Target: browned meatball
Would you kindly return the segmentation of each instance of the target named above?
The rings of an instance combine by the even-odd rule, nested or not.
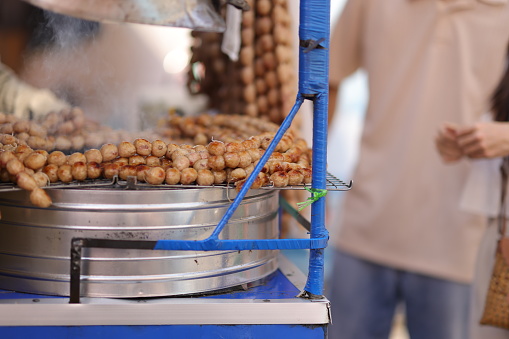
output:
[[[102,156],[101,152],[97,149],[90,149],[86,151],[85,151],[84,155],[85,155],[87,163],[95,162],[96,163],[102,163]]]
[[[53,164],[59,166],[60,166],[66,163],[67,162],[67,158],[65,154],[63,152],[59,151],[53,151],[48,155],[47,162],[49,164]]]
[[[156,140],[152,142],[152,155],[158,157],[162,157],[166,155],[168,149],[167,146],[163,141],[159,140]]]
[[[181,171],[181,176],[180,180],[181,184],[186,185],[188,185],[196,181],[197,177],[197,171],[193,168],[186,168]]]
[[[102,156],[104,162],[113,160],[114,159],[119,155],[117,146],[113,144],[104,144],[100,149]]]
[[[58,167],[57,173],[59,180],[65,183],[68,183],[72,181],[73,179],[71,169],[72,171],[72,166],[68,164],[64,164],[64,165]]]
[[[54,164],[48,164],[43,168],[42,172],[48,176],[50,182],[53,183],[57,182],[59,180],[58,177],[57,171],[58,171],[59,166],[58,166]]]
[[[166,176],[166,172],[160,167],[152,167],[146,172],[145,173],[145,181],[150,184],[154,185],[158,185],[163,183],[165,180]]]
[[[134,145],[136,149],[136,153],[143,156],[147,156],[151,154],[152,150],[152,145],[148,140],[139,138],[134,141]]]
[[[197,171],[197,177],[196,181],[198,185],[203,186],[210,186],[214,183],[215,179],[214,175],[213,174],[210,170],[206,169],[201,169]]]
[[[30,196],[30,200],[33,205],[44,208],[51,206],[52,202],[51,199],[47,193],[42,189],[38,187],[31,191]]]
[[[103,170],[102,166],[98,163],[96,162],[89,162],[87,165],[87,177],[90,179],[95,179],[99,178],[102,174]]]
[[[136,148],[132,143],[125,141],[123,142],[121,142],[118,147],[118,153],[120,157],[124,157],[128,158],[135,155],[136,153]]]
[[[179,183],[180,181],[180,172],[178,169],[174,168],[168,168],[166,171],[166,175],[165,180],[166,184],[171,185],[175,185]]]

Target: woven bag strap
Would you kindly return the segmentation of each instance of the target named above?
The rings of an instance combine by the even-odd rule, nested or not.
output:
[[[504,157],[500,168],[502,183],[500,201],[500,206],[498,218],[498,227],[501,238],[505,236],[506,232],[506,205],[505,201],[506,199],[507,187],[509,168],[509,157]]]

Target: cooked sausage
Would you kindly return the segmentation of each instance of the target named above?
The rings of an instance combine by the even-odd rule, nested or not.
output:
[[[97,149],[90,149],[86,151],[85,150],[84,156],[85,154],[86,162],[89,163],[94,162],[99,164],[102,163],[102,156],[101,152]]]
[[[208,167],[215,171],[219,171],[223,170],[226,166],[224,158],[222,155],[211,155],[207,160]]]
[[[118,174],[121,166],[119,164],[115,163],[111,163],[107,164],[104,164],[103,169],[103,174],[106,179],[111,179]]]
[[[145,160],[146,161],[146,165],[151,167],[155,167],[156,166],[161,167],[161,162],[160,158],[159,158],[155,156],[147,156]]]
[[[226,149],[225,145],[223,142],[219,141],[213,141],[207,145],[208,152],[212,155],[217,156],[223,155],[225,153]]]
[[[113,144],[104,144],[100,149],[103,159],[104,162],[113,160],[114,159],[119,155],[117,146]]]
[[[166,176],[166,172],[160,167],[153,167],[146,171],[145,174],[145,181],[150,184],[154,185],[158,185],[163,183],[165,180]]]
[[[136,153],[136,148],[132,143],[125,141],[123,142],[121,142],[118,146],[118,153],[120,157],[124,157],[128,158],[135,155]]]
[[[129,165],[137,165],[146,164],[146,161],[144,157],[139,155],[134,155],[129,158]]]
[[[0,153],[0,163],[1,167],[5,168],[6,165],[9,160],[16,158],[16,157],[12,151],[4,151]]]
[[[120,179],[125,180],[130,176],[135,177],[137,177],[137,166],[135,165],[124,165],[126,166],[122,166],[119,170],[119,174],[118,174]]]
[[[168,168],[166,171],[166,175],[165,180],[166,184],[173,185],[178,184],[180,181],[180,172],[178,169],[174,168]]]
[[[196,181],[197,177],[197,171],[193,168],[186,168],[181,171],[181,176],[180,180],[181,184],[186,185],[188,185]]]
[[[145,174],[150,168],[149,166],[142,164],[138,164],[140,165],[136,165],[136,172],[137,180],[140,182],[145,182]]]
[[[201,170],[209,170],[208,159],[200,159],[194,163],[193,168],[198,171]]]
[[[85,162],[78,161],[78,162],[73,163],[71,166],[71,174],[74,180],[81,181],[82,181],[86,180],[87,176],[87,167]]]
[[[17,158],[13,158],[7,162],[6,167],[7,171],[12,175],[16,175],[21,172],[24,171],[25,167],[22,162],[18,159]]]
[[[167,148],[168,150],[166,143],[160,140],[156,140],[152,142],[152,155],[158,157],[166,156],[165,155],[167,152]]]
[[[198,185],[203,186],[211,186],[214,182],[215,178],[213,174],[210,170],[206,169],[201,169],[197,171],[197,177],[196,181]]]
[[[16,175],[16,181],[18,186],[23,189],[30,191],[38,187],[33,177],[27,173],[23,171]]]
[[[43,187],[48,185],[49,183],[49,178],[45,173],[41,171],[36,173],[32,176],[36,183],[38,187]]]
[[[103,169],[100,163],[94,162],[91,162],[87,163],[87,177],[90,179],[96,179],[100,177],[102,175]]]
[[[129,159],[127,158],[117,158],[111,162],[117,164],[120,166],[130,165],[129,164]]]
[[[46,157],[42,154],[35,152],[33,152],[25,158],[24,163],[25,166],[34,170],[38,170],[46,165]]]
[[[304,174],[299,170],[291,169],[293,170],[291,170],[287,172],[289,178],[288,185],[293,186],[302,184],[302,183],[304,179]]]
[[[252,159],[249,152],[247,151],[242,151],[238,153],[239,157],[239,162],[238,167],[244,168],[252,164]]]
[[[176,158],[175,159],[173,162],[173,167],[177,168],[178,170],[182,171],[190,166],[190,162],[188,158],[185,156],[180,156]]]
[[[214,176],[214,184],[221,184],[225,182],[227,177],[226,171],[224,170],[213,170],[212,173]]]
[[[134,141],[134,145],[136,149],[136,153],[143,156],[147,156],[151,154],[152,150],[152,145],[148,140],[140,138],[139,138]]]
[[[57,171],[58,171],[59,166],[55,164],[48,164],[43,168],[42,172],[48,176],[50,182],[53,183],[57,182],[59,180],[58,177]]]
[[[38,187],[31,191],[30,196],[30,200],[32,204],[36,206],[45,208],[51,206],[52,202],[51,199],[47,193],[42,189]]]
[[[226,167],[231,168],[237,168],[239,164],[240,160],[238,153],[227,152],[222,156],[224,157],[225,165]]]
[[[59,180],[65,183],[68,183],[72,181],[73,179],[71,169],[72,171],[72,166],[68,164],[64,164],[64,165],[58,167],[57,173]]]
[[[59,166],[60,166],[66,163],[67,162],[67,158],[65,154],[63,152],[59,151],[53,151],[48,155],[47,162],[49,164],[53,164]]]
[[[77,162],[81,162],[86,163],[87,161],[86,157],[84,154],[77,152],[72,154],[67,158],[67,163],[71,165],[75,164]]]
[[[288,182],[289,180],[287,173],[283,171],[276,171],[278,172],[274,172],[270,177],[270,179],[275,187],[284,187],[288,186]]]

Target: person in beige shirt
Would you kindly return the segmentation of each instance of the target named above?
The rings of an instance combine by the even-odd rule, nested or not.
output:
[[[469,166],[468,161],[460,161],[455,167],[442,164],[433,142],[437,126],[444,121],[460,124],[473,123],[489,106],[489,99],[503,71],[506,47],[509,40],[509,0],[349,0],[333,30],[330,45],[330,110],[334,110],[337,90],[343,79],[361,67],[368,73],[369,102],[361,139],[359,159],[353,174],[354,189],[346,193],[338,232],[331,234],[331,242],[335,249],[332,276],[327,294],[332,306],[332,323],[329,338],[388,338],[396,306],[402,302],[405,307],[407,325],[411,338],[452,339],[466,339],[467,331],[469,285],[473,276],[474,260],[485,225],[484,217],[459,210],[459,203]]]
[[[500,237],[498,219],[500,209],[503,180],[501,174],[502,158],[509,156],[509,48],[505,73],[495,91],[492,99],[491,112],[482,117],[480,121],[470,125],[457,125],[445,121],[440,127],[435,142],[440,155],[444,163],[454,164],[464,158],[471,160],[472,164],[460,205],[463,210],[482,215],[487,218],[488,224],[478,251],[471,296],[470,328],[469,339],[509,339],[509,330],[489,325],[481,325],[480,321],[484,312],[490,281],[494,266],[498,241]],[[507,212],[509,203],[506,195],[505,200],[505,208]],[[507,173],[507,161],[505,167]]]

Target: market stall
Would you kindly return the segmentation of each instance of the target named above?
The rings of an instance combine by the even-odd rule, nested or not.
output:
[[[269,114],[276,114],[262,104],[279,93],[258,96],[258,100],[245,100],[236,107],[252,118],[226,119],[219,126],[234,124],[259,129],[260,137],[208,142],[209,135],[197,125],[211,128],[221,117],[199,117],[193,121],[176,117],[182,136],[207,140],[200,150],[175,146],[139,141],[101,148],[99,154],[69,155],[75,158],[45,172],[46,176],[56,175],[54,183],[43,190],[22,181],[9,156],[0,159],[7,174],[16,174],[17,186],[0,187],[1,234],[0,239],[0,331],[10,336],[79,337],[122,335],[126,337],[168,336],[215,337],[273,337],[283,335],[298,338],[324,338],[330,321],[329,304],[323,295],[324,251],[328,238],[325,222],[325,195],[328,190],[348,190],[352,186],[326,173],[329,15],[329,2],[302,0],[300,6],[299,82],[295,101],[276,129],[259,124],[253,110],[262,107]],[[189,27],[196,24],[196,20],[162,22],[160,16],[146,16],[148,8],[169,18],[170,8],[157,1],[149,1],[129,14],[120,15],[114,1],[104,1],[100,11],[94,6],[77,11],[79,4],[61,7],[62,2],[31,0],[35,4],[60,12],[91,18]],[[304,100],[313,101],[313,147],[308,151],[289,130]],[[288,204],[278,202],[280,190],[306,190],[310,192],[311,223],[307,222]],[[309,231],[309,238],[289,239],[279,238],[280,205],[291,212]],[[221,30],[221,21],[214,14],[219,2],[190,1],[185,16],[204,4],[207,12],[197,11],[199,19],[208,18],[208,22],[198,21],[201,30]],[[284,249],[310,249],[309,272],[307,278],[277,252]],[[55,129],[78,128],[79,112],[71,111]],[[100,155],[104,161],[101,178],[93,178],[89,158]],[[53,164],[46,162],[38,168],[36,152],[30,152],[31,159],[23,164],[36,172]],[[75,151],[74,142],[86,149],[86,139],[71,139],[69,149]],[[251,88],[244,66],[239,73],[247,88]],[[228,1],[238,9],[248,10],[244,1]],[[284,99],[277,102],[279,111],[289,106]],[[141,181],[135,166],[145,165]],[[57,150],[58,136],[51,145]],[[171,164],[164,168],[166,155]],[[158,164],[150,167],[148,158]],[[226,178],[218,179],[221,170]],[[281,60],[288,59],[283,50]],[[172,181],[177,171],[179,180]]]

